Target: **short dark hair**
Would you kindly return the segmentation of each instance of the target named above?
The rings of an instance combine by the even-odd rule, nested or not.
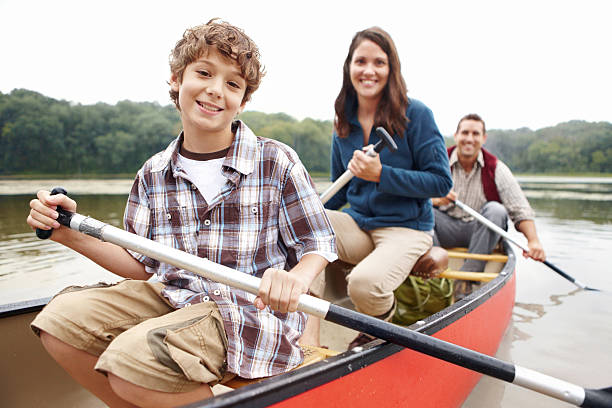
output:
[[[481,122],[483,126],[483,134],[486,134],[486,128],[484,120],[477,114],[475,113],[470,113],[461,118],[459,122],[458,123],[456,132],[458,132],[460,127],[461,123],[466,120],[471,120]]]

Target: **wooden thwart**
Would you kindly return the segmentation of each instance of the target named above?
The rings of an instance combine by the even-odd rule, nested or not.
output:
[[[447,250],[449,258],[469,259],[473,259],[487,261],[504,263],[507,262],[508,258],[506,255],[498,254],[475,254],[454,250]]]
[[[296,369],[324,360],[328,357],[337,355],[339,352],[327,349],[308,345],[301,345],[302,350],[304,353],[304,360],[302,364],[295,368]],[[236,377],[222,385],[235,389],[264,380],[269,377],[251,379],[247,379],[240,377]]]
[[[452,270],[448,269],[442,273],[439,277],[444,278],[460,280],[479,281],[483,282],[487,282],[497,277],[499,275],[496,273],[474,272],[459,271],[457,270]]]

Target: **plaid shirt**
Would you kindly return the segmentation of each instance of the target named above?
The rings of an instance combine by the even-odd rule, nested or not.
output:
[[[336,253],[333,231],[308,174],[294,151],[279,142],[255,136],[247,126],[240,122],[221,170],[228,181],[215,198],[208,204],[176,162],[182,134],[163,151],[150,158],[138,172],[128,200],[124,220],[126,230],[260,278],[267,268],[291,269],[305,253],[318,251],[326,253]],[[297,343],[305,324],[305,315],[300,312],[283,314],[267,308],[261,312],[253,306],[254,295],[195,275],[189,272],[130,251],[133,256],[145,265],[147,272],[154,274],[166,287],[163,293],[174,307],[179,308],[211,299],[216,302],[222,315],[228,340],[227,351],[228,370],[242,377],[253,378],[280,374],[302,363],[303,355]]]
[[[485,164],[482,151],[481,150],[472,169],[468,174],[458,161],[457,148],[451,154],[449,162],[452,169],[453,189],[457,194],[459,200],[477,211],[481,209],[487,201],[481,181],[481,171]],[[521,220],[534,220],[535,214],[519,185],[510,170],[502,161],[498,159],[495,171],[495,181],[502,203],[505,207],[511,220],[516,226]],[[441,206],[440,210],[444,211],[450,216],[467,222],[473,220],[472,216],[452,204]]]

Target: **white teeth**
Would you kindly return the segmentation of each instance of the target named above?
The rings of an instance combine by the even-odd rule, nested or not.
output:
[[[204,103],[197,101],[198,105],[205,109],[209,111],[216,112],[217,112],[222,110],[222,108],[214,106]]]

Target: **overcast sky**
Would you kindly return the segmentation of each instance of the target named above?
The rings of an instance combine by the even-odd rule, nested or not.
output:
[[[359,0],[345,1],[245,1],[241,0],[193,1],[130,1],[0,0],[0,92],[7,93],[16,88],[27,88],[53,98],[88,104],[100,101],[113,104],[120,100],[156,101],[163,105],[169,104],[167,80],[169,76],[168,55],[185,28],[219,17],[242,28],[259,45],[267,74],[246,109],[269,113],[284,112],[298,119],[309,117],[322,120],[333,119],[333,103],[340,87],[342,64],[355,31],[377,25],[389,32],[397,45],[410,97],[418,99],[430,107],[443,134],[452,134],[460,117],[469,112],[481,113],[489,128],[513,129],[523,127],[535,129],[574,119],[612,122],[612,1],[538,1],[460,1]]]

